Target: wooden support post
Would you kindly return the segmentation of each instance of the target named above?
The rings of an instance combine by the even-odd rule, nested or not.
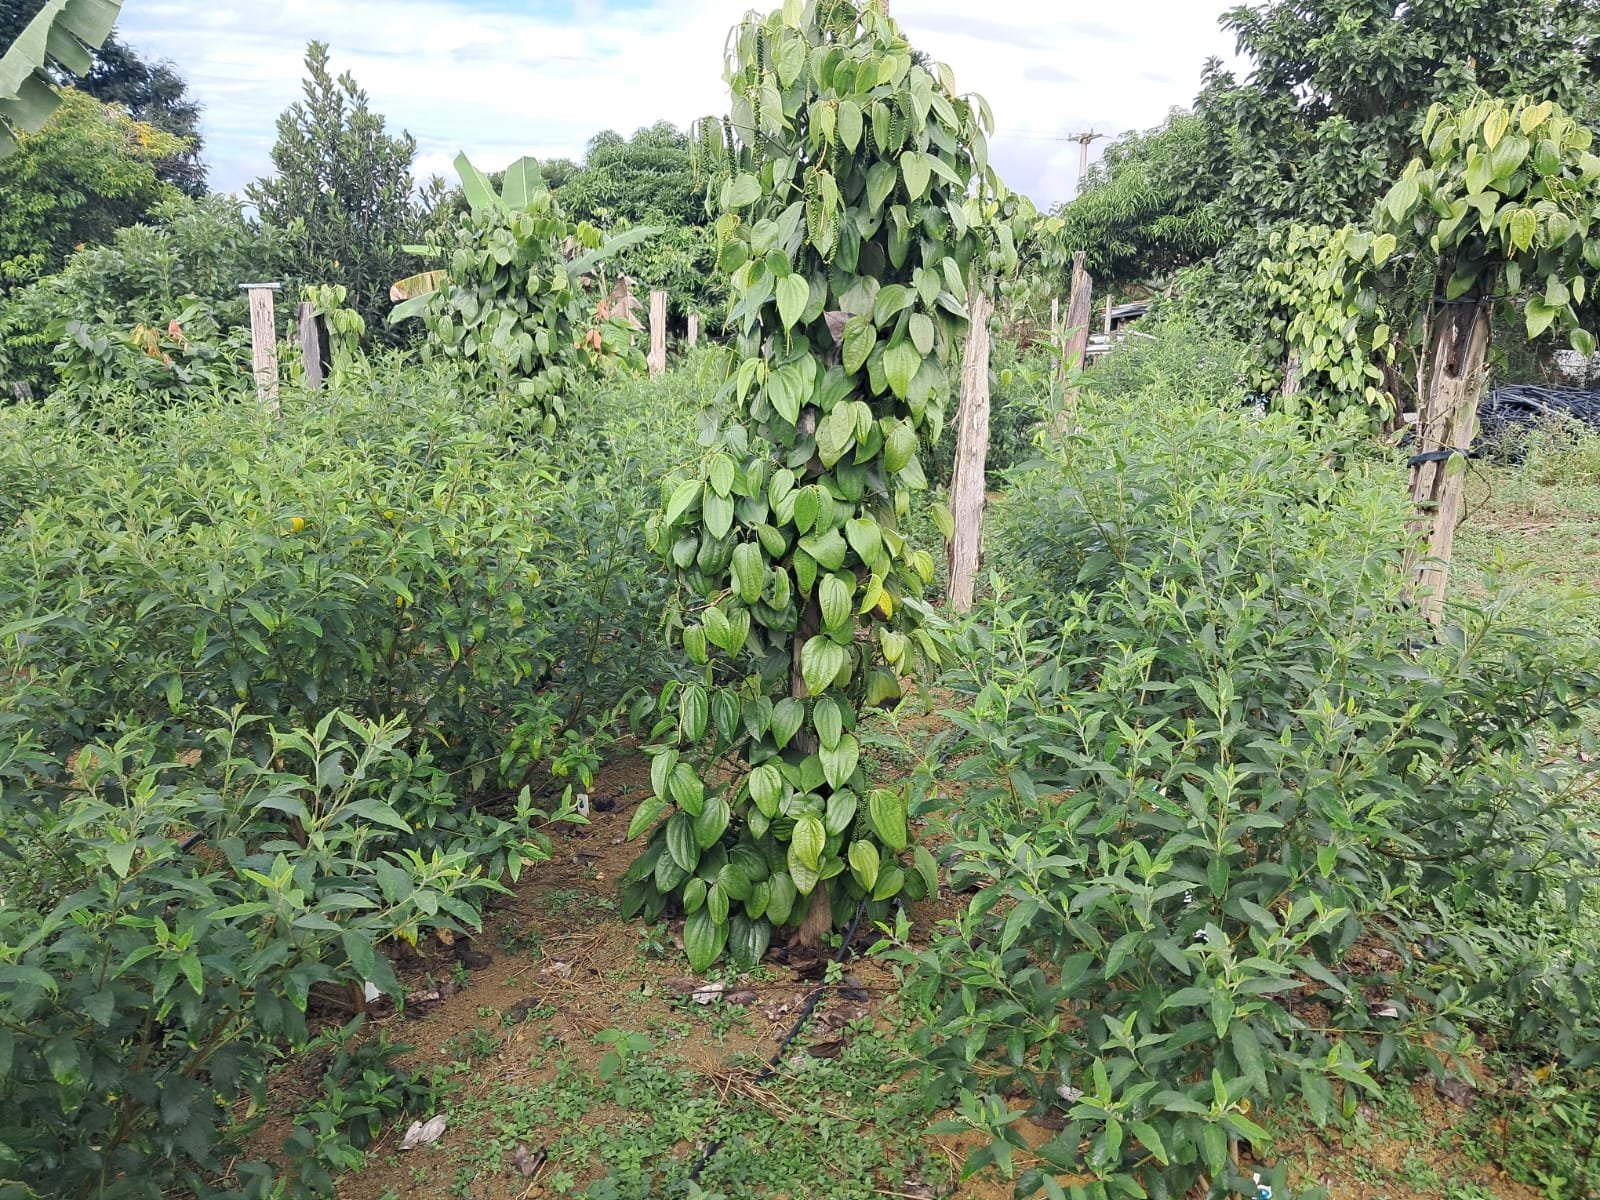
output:
[[[958,415],[958,434],[949,506],[954,520],[954,534],[948,547],[947,602],[956,613],[968,613],[972,608],[981,550],[983,518],[986,499],[986,459],[989,442],[990,406],[989,374],[990,342],[988,323],[993,304],[976,285],[970,287],[970,321],[964,357]]]
[[[1073,364],[1082,369],[1092,317],[1092,278],[1085,269],[1086,252],[1079,251],[1074,254],[1071,289],[1065,323],[1065,360],[1069,368]]]
[[[1114,300],[1109,291],[1105,298],[1104,327],[1104,333],[1109,347],[1113,331],[1113,318]]]
[[[30,382],[25,381],[18,381],[11,384],[11,392],[13,400],[19,402],[31,401],[34,397]]]
[[[298,333],[304,371],[305,387],[309,390],[319,390],[325,381],[329,362],[328,336],[324,319],[317,314],[315,306],[308,302],[302,302],[298,309]]]
[[[1490,304],[1474,296],[1451,304],[1437,322],[1431,354],[1427,393],[1419,401],[1415,443],[1418,460],[1411,469],[1411,496],[1417,510],[1409,526],[1412,537],[1405,564],[1408,577],[1413,579],[1416,597],[1429,621],[1436,624],[1442,619],[1456,527],[1460,520],[1468,455],[1476,431],[1477,409],[1486,377],[1486,361],[1491,333]]]
[[[691,350],[697,347],[699,334],[699,318],[697,313],[690,313],[687,318],[687,344]]]
[[[277,349],[273,295],[282,285],[275,283],[240,284],[248,294],[250,307],[252,347],[252,366],[258,397],[273,415],[279,415],[280,409]]]
[[[653,376],[663,374],[666,368],[666,316],[667,294],[666,290],[656,290],[651,292],[649,317],[650,339],[650,350],[647,358],[649,373]]]
[[[1059,382],[1064,376],[1064,350],[1060,320],[1060,301],[1059,296],[1052,296],[1051,303],[1050,328],[1050,344],[1056,354],[1055,379]]]

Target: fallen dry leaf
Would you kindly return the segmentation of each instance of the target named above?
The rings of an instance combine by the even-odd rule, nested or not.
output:
[[[433,1143],[441,1137],[446,1128],[447,1120],[445,1114],[437,1114],[426,1122],[414,1121],[408,1128],[398,1148],[402,1151],[406,1151]]]

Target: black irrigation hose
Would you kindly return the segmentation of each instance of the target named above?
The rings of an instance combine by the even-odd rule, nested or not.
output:
[[[755,1077],[756,1084],[763,1082],[775,1074],[784,1054],[806,1024],[829,985],[825,982],[815,987],[803,1005],[795,1020],[764,1067]],[[832,962],[836,964],[842,963],[849,954],[867,905],[867,898],[863,897]],[[719,1139],[708,1144],[688,1176],[689,1181],[698,1183],[701,1173],[725,1143]]]

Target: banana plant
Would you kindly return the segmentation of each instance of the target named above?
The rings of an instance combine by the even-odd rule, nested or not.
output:
[[[51,63],[80,76],[89,72],[93,63],[91,49],[100,46],[109,35],[120,11],[120,0],[49,0],[0,58],[0,159],[17,150],[19,134],[38,132],[55,110],[60,100],[46,73]]]

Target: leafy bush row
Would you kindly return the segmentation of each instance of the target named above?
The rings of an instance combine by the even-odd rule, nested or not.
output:
[[[1021,1178],[1023,1193],[1181,1197],[1198,1187],[1240,1188],[1272,1158],[1262,1110],[1296,1098],[1322,1123],[1350,1112],[1377,1072],[1402,1064],[1443,1065],[1480,1035],[1545,1047],[1579,1065],[1600,1058],[1595,945],[1578,943],[1579,911],[1600,870],[1595,817],[1573,801],[1587,780],[1548,751],[1551,741],[1581,744],[1600,684],[1596,654],[1510,625],[1502,596],[1457,610],[1436,636],[1403,597],[1401,489],[1377,481],[1351,439],[1206,395],[1205,371],[1168,352],[1166,361],[1200,398],[1160,386],[1085,397],[1077,431],[1054,446],[1049,467],[1019,479],[998,526],[1010,582],[971,623],[945,632],[954,688],[972,702],[953,714],[966,748],[959,807],[950,808],[957,878],[980,889],[965,911],[926,951],[910,952],[931,1073],[958,1109],[954,1125],[991,1134],[972,1162],[1007,1165],[1025,1147],[1041,1160]],[[1025,1112],[1061,1123],[1059,1135],[1029,1147],[1014,1122]],[[1533,908],[1539,922],[1506,923],[1504,912]]]

